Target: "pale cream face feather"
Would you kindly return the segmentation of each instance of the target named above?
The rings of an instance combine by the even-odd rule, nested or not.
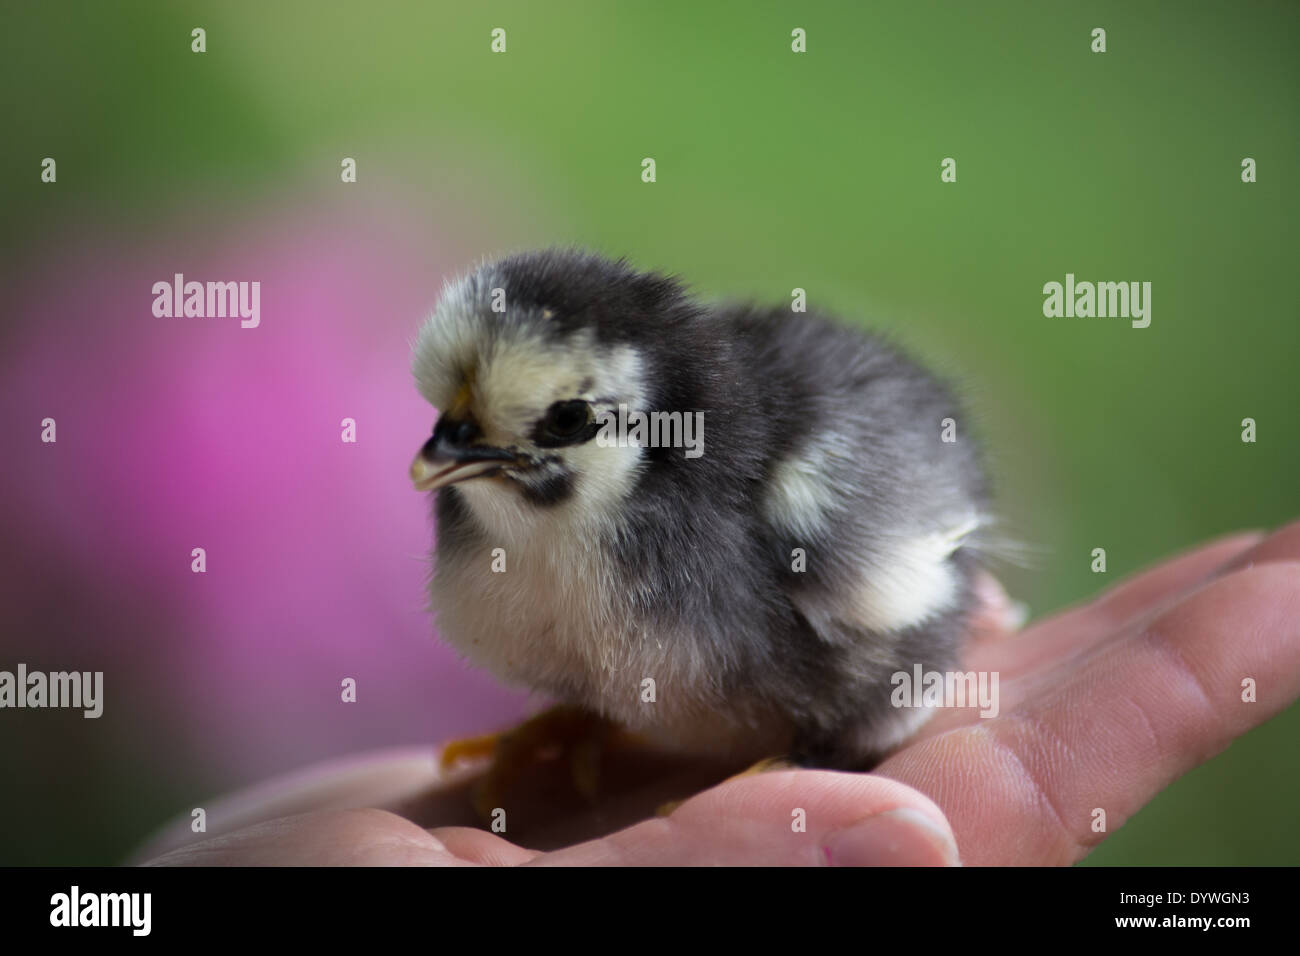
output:
[[[553,402],[572,399],[588,400],[596,413],[616,409],[620,402],[639,409],[644,403],[643,369],[638,355],[628,347],[602,347],[585,331],[559,345],[529,324],[513,325],[504,334],[491,328],[504,317],[469,299],[469,280],[448,284],[434,314],[421,329],[415,345],[413,368],[420,393],[441,412],[463,402],[473,413],[488,445],[562,457],[576,476],[575,495],[558,510],[573,518],[609,518],[634,486],[641,466],[641,449],[634,447],[606,447],[593,442],[556,449],[539,449],[529,438],[532,429]],[[466,482],[461,488],[484,529],[518,544],[535,533],[539,517],[507,483],[490,479]]]

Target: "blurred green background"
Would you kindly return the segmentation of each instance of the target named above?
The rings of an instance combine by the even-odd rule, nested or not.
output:
[[[575,242],[681,274],[707,294],[788,302],[792,287],[806,288],[811,304],[891,332],[960,383],[978,417],[1011,531],[1037,549],[1032,568],[1000,570],[1011,593],[1042,615],[1183,547],[1236,528],[1273,526],[1300,514],[1298,231],[1296,161],[1300,147],[1300,5],[1293,3],[456,3],[88,3],[8,3],[0,64],[0,178],[4,210],[0,247],[8,268],[21,269],[80,223],[141,237],[181,208],[194,217],[310,198],[337,187],[340,157],[357,157],[360,181],[348,201],[409,196],[420,224],[464,265],[506,249]],[[1091,863],[1294,863],[1300,860],[1300,712],[1293,708],[1163,794],[1089,858]],[[1041,287],[1070,273],[1081,279],[1151,281],[1152,325],[1140,331],[1121,319],[1045,319]],[[105,767],[96,824],[136,839],[156,819],[114,793],[128,786]],[[7,836],[56,859],[111,863],[112,840],[87,861],[39,828]],[[40,156],[59,157],[57,192],[36,181]],[[1092,548],[1107,549],[1108,574],[1089,572]],[[507,53],[489,52],[491,28],[507,30]],[[1258,443],[1240,442],[1242,418],[1258,420]],[[808,53],[790,52],[791,28],[807,30]],[[1241,183],[1242,157],[1258,161],[1258,183]],[[190,52],[191,28],[207,29],[207,53]],[[942,158],[957,159],[957,183],[940,183]],[[1092,28],[1106,28],[1107,53],[1090,52]],[[641,159],[657,160],[657,183],[641,183]]]

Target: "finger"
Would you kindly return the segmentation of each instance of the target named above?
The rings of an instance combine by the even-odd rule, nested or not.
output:
[[[491,832],[469,827],[441,827],[427,831],[451,854],[462,861],[487,866],[512,866],[524,864],[538,857],[540,853],[516,845]]]
[[[1216,579],[1173,607],[1089,652],[1074,669],[1061,669],[1061,680],[997,719],[977,722],[921,742],[886,761],[877,771],[928,792],[947,813],[968,862],[983,864],[1069,863],[1084,856],[1106,833],[1092,831],[1099,810],[1105,812],[1106,832],[1113,831],[1170,782],[1224,748],[1231,740],[1281,711],[1300,694],[1300,563],[1263,564]],[[1258,701],[1243,701],[1243,680],[1258,680]]]
[[[189,810],[163,827],[132,855],[130,862],[141,862],[176,848],[263,822],[319,810],[336,810],[372,807],[404,812],[408,806],[418,802],[440,823],[475,823],[465,792],[477,771],[471,767],[444,771],[439,768],[434,747],[408,747],[391,749],[324,762],[204,803],[206,832],[197,836],[191,829],[192,819]]]
[[[1140,613],[1152,611],[1201,585],[1230,559],[1246,551],[1264,537],[1259,532],[1243,532],[1227,536],[1179,555],[1118,584],[1091,602],[1062,612],[1027,628],[1019,640],[998,645],[995,656],[983,656],[976,662],[982,669],[999,671],[1004,680],[1012,680],[1048,667],[1052,667],[1110,636]]]
[[[1109,590],[1089,605],[1089,612],[1113,625],[1126,623],[1134,617],[1203,584],[1205,580],[1234,556],[1242,553],[1264,539],[1264,532],[1252,531],[1235,533],[1190,550],[1136,575]]]
[[[1283,561],[1300,561],[1300,521],[1295,521],[1279,529],[1253,546],[1228,560],[1219,573],[1229,573],[1252,565]]]
[[[441,866],[464,865],[433,835],[396,814],[371,809],[321,811],[267,821],[181,847],[145,863],[151,866]]]
[[[950,826],[933,802],[920,793],[895,781],[872,775],[786,770],[733,779],[686,802],[669,817],[649,820],[599,839],[540,856],[532,865],[632,865],[647,866],[726,865],[864,866],[869,865],[957,865],[958,857]]]
[[[391,811],[423,827],[483,827],[472,803],[473,788],[490,763],[485,759],[446,769],[440,768],[438,748],[421,746],[391,749],[323,762],[204,803],[206,832],[195,835],[189,810],[168,823],[129,856],[127,863],[134,865],[179,848],[268,821],[316,811],[371,808]],[[618,745],[601,754],[598,802],[594,805],[575,790],[568,761],[556,760],[525,768],[506,801],[511,837],[542,849],[562,846],[599,836],[652,815],[657,806],[697,793],[742,768],[733,763],[669,754],[650,747]]]

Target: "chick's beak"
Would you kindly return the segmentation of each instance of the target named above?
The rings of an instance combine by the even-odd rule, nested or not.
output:
[[[454,462],[442,465],[428,461],[421,453],[416,456],[409,471],[416,491],[431,491],[459,481],[486,474],[499,468],[498,464],[487,462]]]
[[[440,418],[431,437],[416,455],[410,467],[410,476],[417,491],[430,491],[461,481],[498,472],[504,465],[516,462],[518,457],[509,451],[488,445],[471,443],[478,435],[478,430],[470,423]]]

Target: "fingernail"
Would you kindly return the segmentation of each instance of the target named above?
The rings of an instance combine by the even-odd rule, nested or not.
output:
[[[1014,632],[1019,630],[1029,618],[1029,608],[1025,603],[1012,600],[1000,582],[987,572],[982,572],[975,578],[974,591],[977,605],[992,619],[1005,630]]]
[[[1267,537],[1267,533],[1256,528],[1230,537],[1237,539],[1241,542],[1240,550],[1231,558],[1216,568],[1212,572],[1205,576],[1204,581],[1211,581],[1235,571],[1251,567],[1254,562],[1245,560],[1248,555],[1252,555],[1256,546]]]
[[[876,815],[853,825],[830,832],[821,845],[827,865],[848,867],[869,866],[959,866],[960,862],[956,845],[951,834],[922,813],[909,808],[900,808]]]
[[[1031,609],[1026,602],[1011,600],[1007,609],[1004,623],[1007,629],[1013,631],[1020,631],[1029,620],[1031,615]]]
[[[974,591],[978,602],[992,610],[1000,612],[1010,603],[1010,599],[1000,582],[985,570],[975,576],[974,585]]]

